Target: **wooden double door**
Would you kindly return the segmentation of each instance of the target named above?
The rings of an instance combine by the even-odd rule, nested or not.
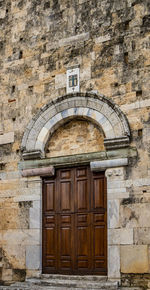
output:
[[[104,173],[92,173],[89,166],[85,166],[83,167],[79,167],[56,170],[56,175],[52,178],[44,178],[43,181],[43,273],[79,274],[77,275],[92,274],[107,275],[107,218],[106,183]]]

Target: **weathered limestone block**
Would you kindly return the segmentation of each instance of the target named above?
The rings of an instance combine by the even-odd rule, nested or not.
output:
[[[55,77],[55,88],[57,89],[61,88],[66,87],[66,74],[57,74]]]
[[[110,40],[111,38],[111,37],[108,33],[107,35],[101,36],[95,39],[96,44],[106,42]]]
[[[12,281],[12,269],[3,269],[2,274],[2,281]]]
[[[80,81],[83,82],[81,81],[86,81],[91,79],[91,66],[89,65],[84,67],[82,67],[84,68],[80,70]]]
[[[41,268],[41,247],[39,246],[33,245],[35,246],[27,246],[26,249],[26,268],[31,270],[34,269],[32,270],[37,270]]]
[[[109,234],[108,238],[110,246],[111,245],[128,245],[133,244],[133,229],[109,229]]]
[[[134,243],[137,245],[149,245],[150,243],[150,227],[142,227],[144,228],[138,227],[140,228],[134,228]]]
[[[15,244],[8,244],[7,246],[7,244],[3,246],[3,253],[5,257],[5,259],[7,259],[12,266],[13,264],[13,268],[16,269],[25,269],[25,247],[23,245],[17,244],[13,245]]]
[[[150,215],[150,204],[148,203],[142,203],[144,204],[136,203],[132,203],[132,199],[129,198],[129,199],[121,201],[123,202],[121,203],[125,205],[121,205],[120,210],[120,222],[123,227],[130,228],[141,228],[139,227],[147,228],[145,227],[149,228],[150,224],[149,225]]]
[[[110,279],[113,278],[113,279],[116,278],[120,278],[120,246],[109,246],[108,251],[109,258],[108,263],[108,275]]]
[[[78,41],[85,41],[89,39],[89,33],[83,33],[81,34],[67,38],[61,39],[59,41],[59,46],[65,46],[76,43]]]
[[[42,224],[41,220],[42,216],[41,218],[42,214],[42,209],[41,200],[37,201],[33,201],[33,205],[31,209],[30,207],[29,218],[29,226],[32,230],[32,228],[35,229],[40,229]]]
[[[1,219],[0,227],[2,230],[11,229],[16,229],[21,227],[23,229],[27,229],[29,226],[29,211],[28,206],[25,206],[21,204],[13,204],[13,202],[11,207],[10,203],[4,210],[3,207],[0,211],[0,221]]]
[[[108,228],[118,228],[120,226],[119,211],[119,201],[117,200],[109,200],[108,203]]]
[[[3,244],[12,245],[16,245],[20,244],[25,246],[26,245],[40,245],[41,241],[40,230],[38,229],[23,229],[25,230],[17,229],[13,229],[15,230],[10,229],[8,230],[3,230]]]
[[[146,273],[149,271],[148,256],[148,250],[147,246],[143,245],[138,246],[136,245],[132,245],[128,246],[121,246],[121,272],[126,273]]]

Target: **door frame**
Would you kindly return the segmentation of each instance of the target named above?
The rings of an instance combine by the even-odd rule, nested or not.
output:
[[[29,260],[29,253],[31,256],[34,248],[34,253],[36,253],[36,260],[33,256],[34,261],[32,261],[32,268],[28,268],[28,263],[26,262],[27,272],[27,277],[32,277],[32,272],[34,276],[35,275],[40,275],[42,271],[42,177],[48,175],[46,174],[43,175],[43,170],[49,174],[49,166],[53,166],[54,169],[60,167],[67,167],[75,165],[85,165],[90,163],[90,166],[92,170],[105,171],[105,176],[107,180],[107,252],[108,278],[115,281],[120,281],[121,274],[120,271],[120,254],[121,246],[124,242],[124,240],[121,241],[116,238],[118,234],[123,231],[124,232],[120,225],[120,203],[121,199],[128,195],[128,186],[127,182],[126,167],[128,164],[128,160],[127,156],[132,153],[132,157],[137,155],[137,151],[134,152],[126,150],[126,158],[120,158],[119,153],[121,149],[115,152],[119,155],[115,155],[118,159],[114,158],[113,160],[109,158],[105,160],[97,157],[97,153],[95,154],[85,154],[74,156],[68,156],[41,160],[31,161],[26,161],[20,162],[19,167],[22,171],[22,176],[25,172],[26,180],[27,185],[29,183],[31,187],[36,189],[36,198],[34,198],[35,204],[33,200],[33,208],[30,209],[33,213],[36,211],[37,215],[36,219],[40,220],[35,223],[35,219],[34,214],[30,215],[30,220],[31,228],[33,229],[36,236],[35,237],[34,244],[32,241],[32,245],[27,247],[28,251],[26,254],[26,261]],[[93,163],[96,163],[96,166],[93,166]],[[34,167],[36,172],[34,174]],[[31,171],[29,168],[33,168]],[[38,174],[36,173],[38,168]]]

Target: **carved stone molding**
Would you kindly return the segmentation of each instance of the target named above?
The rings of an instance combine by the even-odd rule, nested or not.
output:
[[[43,153],[39,150],[35,150],[33,151],[23,152],[22,156],[24,160],[41,159],[43,157]]]
[[[107,179],[117,177],[121,177],[121,175],[124,179],[125,175],[126,171],[125,172],[125,167],[121,167],[119,168],[110,168],[106,169],[105,173],[105,177],[106,175]]]
[[[70,120],[77,118],[89,120],[94,123],[102,129],[104,133],[105,139],[104,143],[107,149],[111,148],[118,148],[125,147],[129,145],[130,133],[130,129],[126,117],[120,109],[114,104],[112,100],[104,96],[90,93],[78,93],[66,95],[55,100],[44,106],[30,122],[27,127],[23,137],[21,147],[23,154],[23,159],[30,159],[29,156],[35,156],[32,152],[41,152],[41,158],[44,157],[46,144],[51,134],[60,126],[64,124]],[[27,154],[31,152],[31,154]]]
[[[128,136],[124,136],[122,137],[118,137],[117,139],[117,137],[113,139],[112,137],[112,139],[108,138],[106,139],[105,137],[104,141],[104,145],[107,150],[110,149],[121,148],[128,147],[129,145],[129,141],[130,141]]]

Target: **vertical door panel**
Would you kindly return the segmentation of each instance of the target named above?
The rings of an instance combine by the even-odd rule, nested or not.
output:
[[[52,271],[56,269],[57,265],[57,257],[56,259],[57,253],[57,246],[56,242],[57,238],[57,234],[56,217],[54,215],[48,216],[44,217],[44,221],[43,238],[43,255],[44,257],[43,264],[46,269],[47,267],[52,270]]]
[[[104,208],[104,179],[100,177],[101,178],[95,177],[94,176],[93,185],[93,209],[96,210],[101,209],[99,208]]]
[[[88,210],[88,198],[87,189],[88,185],[87,184],[87,180],[78,180],[77,183],[77,210],[80,211]]]
[[[58,172],[58,177],[59,177],[57,182],[58,188],[58,198],[59,206],[58,210],[60,213],[63,212],[69,212],[73,211],[74,207],[73,194],[73,173],[71,169],[69,170],[65,170],[63,169]]]
[[[76,270],[83,272],[84,271],[89,271],[90,267],[91,252],[90,247],[91,249],[90,240],[90,214],[76,214],[75,219],[76,217],[75,224],[75,230],[76,244],[75,242],[76,248],[76,253],[75,251],[76,259]]]
[[[75,182],[74,186],[75,204],[75,208],[76,212],[85,212],[89,210],[90,206],[89,193],[90,195],[89,187],[90,189],[90,181],[88,177],[89,177],[89,168],[87,167],[83,168],[79,168],[75,169]]]
[[[44,207],[45,211],[51,212],[49,211],[55,211],[55,182],[51,182],[51,183],[46,184],[45,194],[44,199],[45,197]]]
[[[92,259],[93,271],[94,273],[105,274],[107,273],[107,211],[106,190],[106,184],[104,175],[101,173],[96,173],[92,175],[93,195],[92,205],[93,211],[92,216],[93,214],[92,223],[92,236],[91,234],[92,242]]]
[[[64,271],[68,270],[69,272],[73,267],[73,251],[74,253],[73,246],[73,238],[72,234],[73,224],[73,216],[72,214],[68,215],[64,215],[60,214],[59,217],[59,230],[58,241],[59,245],[58,250],[59,268],[60,270]]]
[[[60,211],[64,211],[71,210],[71,183],[69,182],[61,182],[60,185]]]

